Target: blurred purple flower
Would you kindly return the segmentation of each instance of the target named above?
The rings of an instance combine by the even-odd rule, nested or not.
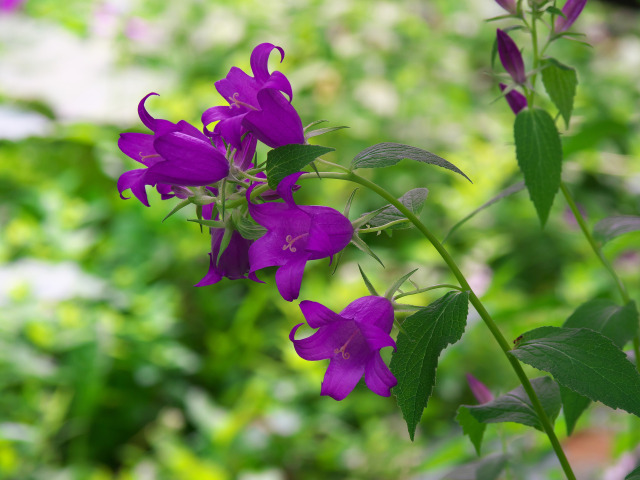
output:
[[[517,14],[517,5],[515,0],[496,0],[496,4],[497,3],[504,9],[509,12],[509,13],[514,15]]]
[[[525,96],[516,90],[512,90],[504,96],[512,111],[517,115],[523,108],[527,107],[528,104]],[[505,92],[504,91],[507,87],[505,84],[501,83],[499,84],[501,91]]]
[[[480,405],[481,404],[488,403],[494,399],[494,395],[490,391],[484,384],[470,374],[466,373],[466,377],[471,390],[474,396]]]
[[[0,0],[0,13],[12,13],[18,9],[24,4],[26,0]]]
[[[497,46],[499,55],[503,66],[517,84],[523,84],[526,80],[526,74],[522,57],[520,52],[517,46],[507,33],[497,28]]]
[[[229,102],[229,106],[218,106],[207,109],[202,116],[202,122],[205,126],[205,134],[214,137],[223,137],[234,149],[242,149],[242,137],[254,137],[272,148],[294,143],[305,143],[302,122],[295,109],[291,106],[292,90],[288,79],[279,71],[268,73],[268,59],[272,50],[276,49],[281,53],[281,61],[285,58],[283,49],[266,42],[254,47],[250,61],[253,77],[236,67],[232,67],[226,77],[215,83],[216,90]],[[218,121],[212,133],[207,130],[206,125]],[[251,154],[246,156],[252,157],[255,150],[255,143]]]
[[[284,178],[277,187],[277,192],[286,202],[254,204],[249,201],[249,213],[254,220],[267,229],[267,233],[252,244],[249,250],[250,274],[265,267],[278,266],[276,281],[279,292],[285,300],[292,301],[298,297],[306,261],[331,257],[347,246],[353,234],[353,228],[349,220],[339,212],[331,208],[322,206],[299,206],[293,201],[292,188],[301,174],[297,173]],[[247,193],[248,200],[251,189]]]
[[[566,18],[559,16],[555,19],[554,29],[556,33],[560,33],[569,29],[576,20],[582,11],[585,5],[587,0],[568,0],[563,7],[562,11]]]
[[[160,185],[159,190],[165,197],[171,192],[164,184],[168,184],[175,195],[187,194],[188,190],[177,188],[188,186],[204,186],[218,181],[227,176],[229,170],[229,166],[224,154],[210,144],[210,140],[195,127],[183,120],[175,124],[166,120],[153,118],[146,110],[144,105],[147,98],[157,93],[150,93],[141,100],[138,107],[139,116],[143,124],[153,132],[153,134],[134,133],[122,133],[118,142],[119,147],[123,153],[146,166],[146,168],[127,171],[120,176],[117,183],[121,198],[126,199],[122,194],[128,188],[144,205],[149,206],[145,186],[149,185],[153,186]]]
[[[397,384],[397,380],[381,358],[380,349],[387,347],[395,347],[395,343],[390,334],[394,317],[392,304],[387,298],[375,296],[366,296],[354,301],[338,314],[319,303],[311,301],[301,301],[300,307],[309,326],[318,329],[312,336],[299,340],[295,340],[295,333],[303,323],[296,325],[288,335],[298,355],[306,360],[317,360],[330,359],[321,389],[321,395],[327,395],[337,400],[342,400],[350,393],[364,374],[366,384],[374,393],[386,397],[390,396],[390,389]]]

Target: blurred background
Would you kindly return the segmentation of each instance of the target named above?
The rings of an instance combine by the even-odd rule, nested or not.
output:
[[[412,444],[395,399],[375,396],[362,383],[342,403],[318,395],[326,363],[299,360],[286,335],[302,319],[298,306],[279,299],[271,270],[259,273],[266,284],[227,280],[210,287],[193,287],[207,271],[210,242],[184,211],[161,223],[175,203],[150,192],[151,208],[119,198],[115,182],[122,172],[138,167],[116,147],[120,131],[145,131],[137,116],[137,102],[151,91],[161,94],[146,103],[152,116],[199,125],[203,109],[222,103],[213,86],[234,65],[249,71],[249,55],[256,44],[268,41],[285,48],[285,62],[271,64],[289,77],[294,89],[293,102],[305,124],[321,119],[350,128],[313,139],[336,150],[328,159],[345,165],[363,148],[384,141],[407,143],[437,153],[461,168],[474,183],[436,167],[407,163],[368,174],[398,196],[412,188],[429,187],[430,195],[421,217],[441,238],[457,221],[520,178],[514,156],[511,109],[498,96],[502,69],[490,67],[495,28],[508,26],[510,21],[483,22],[503,12],[492,0],[373,1],[368,0],[188,1],[2,0],[0,15],[0,479],[123,480],[436,479],[476,455],[454,420],[459,403],[475,404],[464,375],[471,372],[497,394],[516,388],[517,381],[485,328],[471,312],[464,340],[442,353],[436,388]],[[570,41],[557,42],[547,53],[577,68],[580,81],[571,130],[562,132],[565,154],[563,174],[591,225],[610,214],[640,214],[640,20],[637,7],[591,0],[576,25],[593,47]],[[540,325],[560,325],[578,305],[596,296],[618,300],[612,283],[590,251],[562,197],[557,197],[547,226],[542,230],[525,192],[519,192],[481,213],[451,236],[446,244],[509,339]],[[337,311],[367,292],[357,271],[359,263],[382,292],[397,277],[419,267],[413,278],[423,287],[453,280],[431,247],[413,230],[368,238],[386,269],[354,248],[347,250],[335,275],[325,260],[308,264],[300,298],[316,300]],[[577,469],[602,477],[614,464],[632,461],[622,455],[639,441],[626,433],[634,420],[596,404],[578,424],[579,433],[563,441]],[[512,453],[506,478],[561,478],[543,435],[512,423],[489,427],[483,453]],[[631,233],[608,244],[605,249],[636,299],[640,302],[640,235]],[[340,182],[306,182],[297,195],[300,203],[323,203],[341,210],[353,188]],[[383,205],[377,198],[359,190],[351,210],[353,217]],[[429,304],[439,293],[410,298],[417,304]],[[526,56],[531,51],[522,34],[513,32]],[[564,439],[564,421],[559,418],[556,429]]]

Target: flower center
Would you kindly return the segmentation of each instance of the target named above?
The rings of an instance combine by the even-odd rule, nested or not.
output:
[[[239,92],[235,92],[232,97],[227,100],[230,102],[230,107],[239,107],[243,106],[255,111],[258,111],[259,109],[251,105],[240,100],[239,99]]]
[[[348,360],[350,357],[350,353],[345,351],[350,342],[351,342],[359,330],[358,331],[357,327],[342,347],[338,349],[338,348],[334,349],[334,354],[336,354],[341,353],[343,359]]]
[[[290,250],[293,254],[297,251],[296,247],[292,245],[296,242],[296,241],[309,235],[308,233],[304,233],[304,234],[299,235],[294,238],[292,235],[287,235],[285,239],[287,243],[281,247],[283,251]]]

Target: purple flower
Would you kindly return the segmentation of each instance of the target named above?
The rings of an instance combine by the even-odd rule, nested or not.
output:
[[[122,133],[118,142],[119,147],[123,153],[146,166],[146,168],[127,171],[120,176],[117,184],[121,198],[126,199],[121,193],[128,189],[145,205],[149,207],[145,185],[160,185],[159,191],[164,195],[169,195],[169,189],[162,184],[168,184],[175,195],[188,194],[182,187],[189,186],[204,186],[218,181],[227,176],[229,170],[229,166],[224,154],[210,144],[210,140],[195,127],[183,120],[175,124],[166,120],[153,118],[146,110],[144,105],[147,98],[157,93],[150,93],[141,100],[138,107],[139,116],[143,124],[153,132],[153,134],[134,133]]]
[[[582,11],[585,5],[587,0],[568,0],[562,9],[562,11],[566,18],[559,16],[555,19],[554,29],[556,33],[560,33],[569,29],[576,20]]]
[[[525,96],[516,90],[512,90],[505,95],[506,100],[512,110],[516,115],[524,108],[528,106],[527,100]],[[501,83],[499,84],[501,91],[505,92],[504,91],[507,87],[505,84]]]
[[[232,280],[249,278],[254,281],[259,282],[254,273],[248,273],[250,268],[249,255],[249,248],[252,243],[252,241],[242,237],[238,231],[233,231],[228,245],[218,260],[221,245],[225,230],[221,228],[211,228],[212,246],[212,250],[209,254],[210,260],[210,265],[207,273],[196,286],[205,286],[214,284],[219,282],[224,276]]]
[[[496,0],[496,4],[497,3],[504,9],[510,13],[510,14],[515,15],[517,14],[517,5],[515,0]]]
[[[474,396],[480,405],[481,404],[488,403],[494,399],[494,395],[490,391],[484,384],[470,374],[467,373],[466,376],[468,382],[471,390]]]
[[[277,192],[286,202],[273,202],[261,204],[254,204],[249,201],[249,213],[254,220],[267,229],[267,233],[252,244],[249,250],[250,274],[265,267],[278,266],[276,281],[279,292],[285,300],[292,301],[298,297],[306,261],[331,257],[347,246],[353,234],[353,228],[349,220],[339,212],[331,208],[322,206],[299,206],[293,201],[292,188],[302,172],[288,176],[278,184]],[[248,200],[251,188],[247,192]]]
[[[5,13],[10,13],[15,11],[22,6],[22,4],[26,1],[24,0],[0,0],[0,13],[4,12]]]
[[[358,299],[351,303],[338,315],[321,304],[313,301],[304,301],[299,304],[308,326],[319,329],[309,337],[298,340],[294,338],[297,330],[303,323],[296,325],[288,335],[298,355],[306,360],[317,360],[330,359],[321,389],[321,395],[327,395],[337,400],[342,400],[350,393],[364,374],[366,384],[374,393],[386,397],[390,396],[390,389],[397,384],[397,380],[383,361],[380,354],[380,349],[386,347],[395,347],[395,342],[389,334],[393,324],[393,306],[387,298],[375,296],[366,296]]]
[[[216,90],[229,102],[229,106],[218,106],[207,109],[202,116],[202,121],[205,126],[205,133],[213,137],[222,136],[233,148],[240,149],[243,136],[254,137],[273,148],[293,143],[304,143],[304,136],[302,122],[295,109],[291,106],[292,90],[288,79],[280,72],[268,73],[268,59],[272,50],[276,49],[281,53],[281,62],[284,58],[284,50],[267,42],[254,47],[250,61],[253,77],[236,67],[232,67],[225,78],[215,83]],[[206,125],[218,121],[212,133],[206,130]]]
[[[508,34],[497,28],[497,46],[499,55],[503,66],[517,84],[523,84],[526,80],[526,76],[523,59],[519,50],[514,41],[510,38]]]

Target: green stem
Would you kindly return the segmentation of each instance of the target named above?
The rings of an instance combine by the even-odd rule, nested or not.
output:
[[[631,299],[624,284],[607,258],[605,257],[599,244],[593,237],[567,186],[564,182],[561,182],[560,187],[563,194],[575,218],[578,223],[583,234],[587,240],[593,251],[602,264],[612,277],[623,300],[624,304],[630,303]],[[640,339],[637,333],[633,339],[633,347],[636,360],[636,367],[640,372]]]
[[[534,3],[532,7],[532,13],[531,32],[533,52],[533,69],[535,72],[538,67],[539,61],[538,49],[537,28],[537,14],[538,16],[537,8]],[[529,108],[533,108],[535,96],[535,88],[536,74],[534,73],[531,77],[531,89],[529,93],[528,104]]]
[[[361,185],[371,190],[386,200],[395,207],[412,222],[417,229],[427,238],[445,262],[464,290],[469,292],[470,301],[477,311],[501,348],[519,379],[534,408],[566,475],[569,480],[576,480],[575,476],[549,419],[544,410],[540,401],[522,367],[517,359],[509,354],[511,347],[482,303],[471,288],[465,277],[449,253],[431,232],[418,218],[415,214],[388,192],[378,185],[352,172],[347,174],[328,172],[321,172],[321,177],[350,181]],[[317,178],[315,174],[304,174],[299,178]]]

